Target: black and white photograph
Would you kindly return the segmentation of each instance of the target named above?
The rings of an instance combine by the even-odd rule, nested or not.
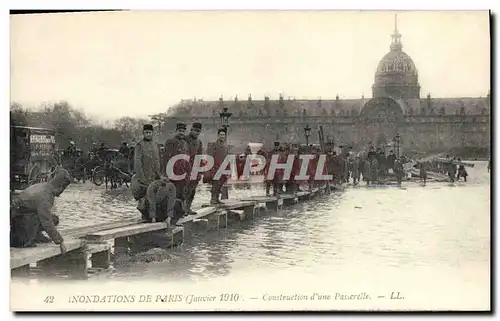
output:
[[[491,311],[491,195],[492,163],[491,12],[487,10],[465,11],[215,10],[209,11],[123,10],[10,14],[10,311]]]

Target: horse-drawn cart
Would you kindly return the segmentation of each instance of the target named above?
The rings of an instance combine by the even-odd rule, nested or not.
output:
[[[11,134],[11,177],[10,175],[11,190],[22,189],[39,182],[47,181],[55,167],[57,165],[54,157],[56,148],[55,133],[52,129],[20,126],[10,126]]]

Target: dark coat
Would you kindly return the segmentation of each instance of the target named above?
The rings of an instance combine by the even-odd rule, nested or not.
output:
[[[59,169],[55,176],[50,182],[35,184],[25,189],[18,195],[13,198],[11,206],[11,218],[23,215],[37,215],[43,228],[53,242],[59,244],[63,242],[63,238],[58,231],[53,221],[52,208],[54,204],[55,197],[58,197],[70,183],[71,179],[69,172],[64,169]]]
[[[138,181],[143,184],[147,186],[156,179],[160,177],[160,162],[158,150],[156,144],[152,141],[142,140],[136,144],[134,152],[134,170],[137,176]]]
[[[192,137],[193,136],[189,135],[186,137],[186,141],[188,148],[188,152],[190,156],[189,173],[190,175],[192,170],[194,163],[196,155],[202,155],[203,153],[203,145],[200,139]],[[200,181],[202,173],[199,173],[197,177],[196,181]]]

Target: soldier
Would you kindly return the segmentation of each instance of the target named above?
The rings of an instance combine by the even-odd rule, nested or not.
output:
[[[387,164],[388,168],[392,169],[394,168],[394,164],[396,157],[396,156],[392,150],[391,150],[388,156],[387,157]]]
[[[296,176],[298,176],[300,172],[300,167],[301,161],[298,154],[298,149],[296,145],[292,144],[290,148],[290,152],[289,154],[294,156],[294,161],[292,167],[290,178],[286,183],[285,188],[287,193],[293,193],[298,191],[298,183],[296,180]]]
[[[275,171],[274,176],[271,181],[273,186],[273,196],[277,196],[283,193],[283,187],[285,183],[285,178],[284,176],[285,170],[281,168],[277,168]],[[287,156],[288,154],[284,147],[280,147],[277,156],[278,154],[277,164],[285,164],[287,160]]]
[[[175,224],[179,217],[174,215],[174,211],[176,199],[175,185],[165,178],[161,178],[152,182],[147,189],[145,200],[144,207],[138,207],[138,209],[141,213],[143,219],[150,223],[159,222],[167,222],[167,224]]]
[[[176,212],[178,216],[182,216],[186,214],[185,210],[187,197],[186,196],[189,171],[190,164],[188,160],[179,159],[175,163],[170,165],[175,175],[185,175],[185,177],[180,179],[174,179],[173,177],[169,177],[171,173],[166,172],[166,168],[162,169],[174,184],[176,188],[176,197],[180,200],[181,204],[177,203],[176,206]],[[172,158],[177,155],[189,155],[189,150],[185,135],[187,127],[185,123],[178,123],[176,126],[176,135],[172,138],[167,140],[165,144],[165,152],[164,160],[167,167]]]
[[[319,156],[316,149],[311,145],[310,150],[309,148],[309,153],[315,157],[310,160],[310,161],[308,165],[307,174],[309,176],[308,183],[308,189],[311,190],[318,185],[315,179],[316,171],[318,166]]]
[[[14,197],[11,202],[11,230],[10,232],[11,246],[16,247],[35,247],[37,243],[43,243],[52,241],[59,245],[62,253],[66,252],[66,249],[63,238],[58,231],[56,227],[59,221],[57,216],[53,215],[51,211],[54,204],[55,197],[59,197],[70,183],[71,179],[68,171],[64,169],[60,168],[56,173],[53,179],[48,182],[35,184],[25,189],[18,195]],[[41,234],[42,230],[46,232],[50,238],[50,241]]]
[[[97,155],[98,157],[101,162],[104,162],[106,154],[106,150],[105,143],[101,142],[99,149],[98,147]]]
[[[463,177],[465,181],[466,182],[467,182],[467,178],[468,174],[460,158],[458,158],[458,166],[457,181],[459,181],[461,176],[462,177]]]
[[[143,126],[143,132],[144,136],[142,140],[136,143],[134,150],[134,170],[135,174],[131,183],[131,188],[135,199],[139,201],[139,207],[143,208],[145,205],[145,198],[148,186],[155,180],[160,178],[160,172],[161,174],[158,150],[156,145],[153,141],[153,127],[150,123]]]
[[[204,181],[212,184],[211,193],[211,205],[221,204],[221,201],[219,199],[221,192],[222,188],[228,177],[222,174],[220,178],[216,178],[215,176],[220,166],[224,160],[227,155],[228,151],[226,140],[226,133],[227,133],[225,128],[220,128],[217,133],[218,137],[217,141],[213,145],[207,153],[214,158],[214,165],[210,171],[205,172],[205,176]]]
[[[448,176],[450,180],[451,183],[454,183],[455,179],[456,169],[456,164],[454,163],[454,159],[450,159],[449,155],[447,155],[446,158],[447,163],[446,164]]]
[[[280,142],[274,142],[274,149],[270,151],[267,155],[266,162],[264,170],[264,173],[265,177],[264,177],[266,189],[266,195],[269,196],[270,194],[270,190],[272,183],[272,178],[268,178],[268,173],[272,157],[275,154],[279,154],[279,152]],[[274,195],[276,191],[273,190]]]
[[[130,149],[127,142],[125,141],[123,141],[121,146],[119,150],[120,154],[125,157],[128,158],[130,153]]]
[[[76,151],[76,147],[75,142],[71,139],[70,138],[70,142],[68,146],[65,151],[65,155],[70,158],[74,157],[74,155]]]
[[[395,161],[394,165],[394,169],[393,169],[396,176],[398,186],[400,186],[402,182],[402,179],[404,175],[404,171],[403,164],[402,160],[400,158],[396,158]]]
[[[420,170],[419,176],[421,183],[423,180],[423,182],[424,187],[426,185],[427,175],[427,164],[423,162],[421,163],[417,163]]]
[[[190,177],[196,155],[201,155],[203,152],[203,145],[200,139],[198,138],[201,132],[202,128],[202,123],[194,123],[191,128],[190,134],[186,137],[186,141],[188,146],[190,159],[190,165],[189,176],[187,186],[187,191],[186,210],[189,215],[196,215],[197,213],[191,209],[191,206],[195,196],[197,186],[201,178],[201,173],[198,173],[197,177],[193,179]]]
[[[358,185],[360,180],[360,174],[362,169],[361,166],[360,156],[358,155],[356,155],[352,163],[352,169],[353,185]]]
[[[264,158],[266,161],[267,163],[268,156],[267,152],[261,147],[257,153],[257,155],[258,155]],[[265,169],[262,169],[259,174],[263,175],[265,171]]]

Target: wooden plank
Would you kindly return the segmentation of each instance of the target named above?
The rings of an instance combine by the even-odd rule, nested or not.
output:
[[[222,204],[221,207],[227,210],[240,209],[251,206],[255,206],[257,202],[253,201],[235,201],[233,202],[225,202],[225,204]]]
[[[15,268],[32,263],[35,263],[39,261],[60,255],[61,251],[59,245],[51,243],[45,243],[41,244],[37,244],[37,247],[31,248],[11,248],[10,252],[11,262],[11,269]],[[65,243],[68,252],[78,249],[85,245],[85,241],[80,239],[66,239],[64,243]]]
[[[197,214],[195,215],[191,215],[181,218],[177,223],[177,225],[179,225],[194,221],[200,219],[202,219],[208,216],[217,212],[217,208],[212,206],[208,206],[210,207],[206,207],[195,209],[193,210],[197,212]]]
[[[119,221],[114,221],[112,222],[93,225],[84,226],[80,227],[63,230],[61,232],[62,235],[66,235],[74,237],[80,237],[90,233],[104,230],[109,229],[123,227],[145,222],[141,219],[134,218],[134,219],[123,220]]]
[[[107,230],[97,232],[87,235],[86,239],[94,241],[102,241],[135,235],[150,232],[162,230],[169,228],[166,222],[159,222],[157,223],[142,223],[134,225],[123,227]],[[182,227],[176,227],[174,230],[178,228],[182,230]]]
[[[110,250],[112,246],[110,243],[106,242],[107,243],[89,243],[86,245],[87,251],[87,253],[93,254],[105,251]]]
[[[297,196],[293,194],[282,194],[278,197],[283,199],[285,200],[292,199],[293,199]]]
[[[277,197],[271,196],[253,196],[255,197],[250,197],[241,199],[241,201],[245,201],[262,202],[270,202],[277,201]]]

